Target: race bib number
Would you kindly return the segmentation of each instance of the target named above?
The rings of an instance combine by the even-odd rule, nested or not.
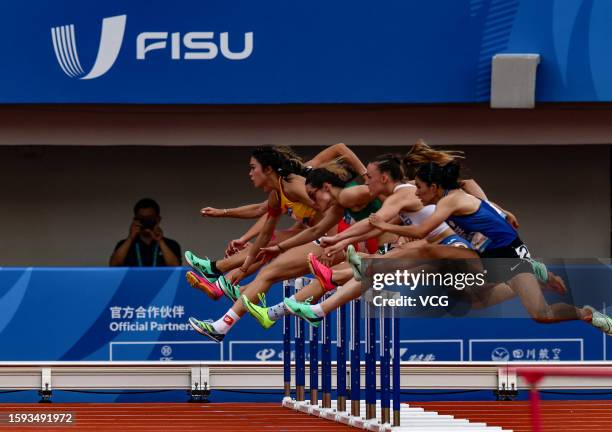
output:
[[[515,252],[516,252],[519,258],[523,259],[527,258],[531,258],[530,252],[529,251],[526,245],[522,244],[522,245],[516,248],[515,247]]]
[[[470,241],[474,249],[480,252],[483,252],[491,242],[491,240],[487,237],[481,233],[477,232],[476,232],[471,235]]]

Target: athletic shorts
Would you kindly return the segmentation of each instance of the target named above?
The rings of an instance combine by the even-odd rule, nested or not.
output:
[[[533,273],[532,260],[527,246],[518,237],[510,244],[506,246],[492,249],[487,249],[479,254],[484,261],[484,266],[487,271],[487,282],[507,282],[517,275],[523,273]]]

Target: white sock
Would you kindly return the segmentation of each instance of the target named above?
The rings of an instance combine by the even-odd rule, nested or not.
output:
[[[229,309],[227,313],[222,317],[216,321],[212,324],[216,332],[223,334],[226,334],[229,330],[240,318],[232,309]]]
[[[312,305],[310,306],[313,313],[318,317],[322,318],[326,315],[325,314],[320,304],[315,304],[317,305]]]

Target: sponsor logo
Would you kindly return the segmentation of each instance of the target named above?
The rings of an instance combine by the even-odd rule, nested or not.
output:
[[[255,357],[260,361],[265,361],[269,360],[275,356],[276,352],[277,351],[271,348],[266,348],[261,350],[260,350],[256,353]]]
[[[510,352],[504,347],[497,347],[492,351],[491,356],[491,360],[494,361],[508,361],[510,358]]]

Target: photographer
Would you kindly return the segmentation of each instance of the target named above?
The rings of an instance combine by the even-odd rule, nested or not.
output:
[[[138,201],[134,207],[134,216],[127,238],[118,242],[110,259],[109,266],[147,267],[166,266],[180,266],[181,251],[180,246],[176,241],[163,237],[163,232],[159,224],[161,220],[160,208],[155,200],[145,198]]]

